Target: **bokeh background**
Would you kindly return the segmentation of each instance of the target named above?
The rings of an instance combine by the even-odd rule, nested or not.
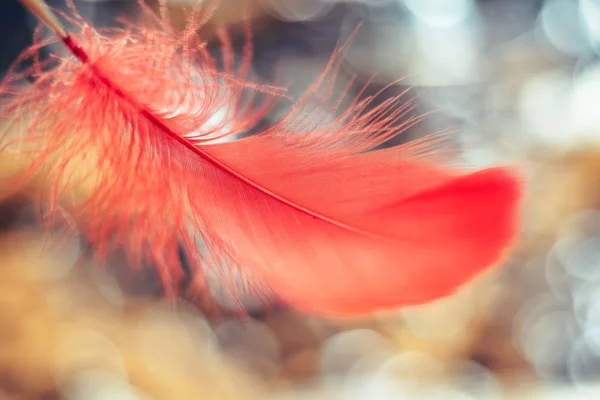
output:
[[[284,86],[297,99],[322,69],[338,42],[344,42],[361,23],[346,51],[336,90],[342,90],[351,76],[356,76],[355,91],[376,74],[366,94],[374,93],[392,81],[405,78],[384,92],[379,101],[410,88],[418,95],[415,113],[434,112],[391,145],[449,128],[463,164],[479,167],[501,163],[517,164],[523,171],[528,183],[522,239],[512,256],[499,268],[469,284],[454,296],[426,305],[350,321],[327,320],[297,314],[283,306],[264,308],[254,299],[245,299],[248,319],[233,315],[234,304],[215,283],[212,290],[220,306],[216,312],[191,299],[163,301],[157,279],[150,271],[131,271],[120,254],[113,255],[103,269],[94,264],[84,238],[51,232],[52,247],[36,221],[36,211],[25,195],[1,200],[0,211],[0,399],[348,399],[600,399],[600,99],[600,0],[224,0],[212,23],[200,32],[217,52],[213,26],[225,23],[234,38],[234,48],[241,50],[242,16],[253,19],[255,55],[252,69],[255,79]],[[0,75],[31,41],[35,22],[15,0],[1,0],[0,13]],[[136,1],[75,0],[79,12],[99,26],[113,26],[120,15],[137,16]],[[168,0],[172,19],[181,26],[194,0]],[[267,126],[292,104],[283,102],[261,124]],[[10,160],[0,159],[0,174],[10,175],[15,167]],[[64,0],[51,0],[53,7],[64,8]],[[250,6],[247,15],[242,13],[241,1]]]

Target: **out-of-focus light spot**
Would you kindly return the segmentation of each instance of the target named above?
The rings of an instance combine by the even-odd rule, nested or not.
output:
[[[64,236],[60,234],[47,237],[46,247],[42,251],[40,255],[42,262],[34,267],[41,267],[36,269],[37,276],[47,279],[58,279],[63,277],[68,274],[75,265],[79,259],[81,254],[81,239],[79,235],[72,233]]]
[[[538,22],[541,32],[549,43],[557,49],[569,55],[579,55],[585,52],[589,47],[589,43],[586,35],[580,20],[579,6],[577,1],[573,0],[548,0],[540,13]]]
[[[589,345],[600,355],[600,297],[598,292],[596,292],[593,297],[589,299],[590,301],[587,308],[587,312],[585,316],[584,329],[585,337],[587,340]]]
[[[208,322],[200,312],[197,306],[182,299],[178,299],[176,305],[177,312],[175,314],[171,308],[173,303],[163,305],[163,313],[167,313],[166,317],[176,318],[176,321],[183,325],[189,335],[190,341],[189,345],[197,350],[199,349],[209,353],[214,352],[218,349],[217,339],[214,332]],[[155,308],[157,311],[161,308]]]
[[[554,252],[566,271],[572,276],[585,280],[597,281],[600,280],[600,213],[593,210],[584,210],[569,217],[561,226],[560,235],[553,249]]]
[[[415,389],[411,382],[388,376],[372,375],[374,376],[348,380],[344,388],[343,400],[348,400],[421,400],[475,400],[476,398],[455,388],[446,385],[430,384]]]
[[[71,216],[65,211],[60,208],[60,215],[54,214],[55,210],[48,215],[54,220],[45,222],[53,224],[50,231],[42,230],[34,232],[33,238],[29,233],[24,232],[23,239],[19,244],[22,249],[23,254],[29,254],[33,261],[27,266],[34,277],[46,280],[53,280],[60,279],[66,276],[80,259],[82,250],[81,236],[68,225],[74,226],[75,224]]]
[[[95,331],[75,331],[62,338],[56,349],[54,368],[55,379],[60,386],[71,379],[72,374],[83,369],[101,369],[122,376],[127,376],[127,371],[125,361],[118,347],[110,340],[105,336]]]
[[[534,134],[544,142],[561,146],[572,143],[573,138],[569,133],[571,117],[569,103],[571,87],[571,80],[569,75],[562,71],[554,70],[548,70],[531,78],[522,86],[519,104],[519,111],[521,119],[528,131]]]
[[[193,305],[186,305],[185,301],[180,301],[178,305],[172,302],[161,307],[152,307],[139,316],[138,322],[135,327],[133,340],[146,367],[158,376],[166,370],[174,374],[179,373],[183,375],[189,373],[190,366],[195,366],[199,359],[213,353],[216,346],[216,340],[209,326],[199,313],[194,311]],[[177,311],[173,310],[175,305]]]
[[[439,360],[424,353],[416,351],[406,351],[398,354],[388,360],[378,369],[377,373],[382,376],[384,375],[418,383],[424,379],[431,377],[441,376],[443,373],[443,367]]]
[[[370,77],[376,71],[378,72],[377,81],[386,84],[393,80],[406,75],[407,65],[410,59],[414,58],[414,30],[407,24],[365,22],[356,32],[357,18],[353,16],[346,16],[341,25],[341,37],[346,38],[353,34],[352,40],[348,44],[344,54],[345,61],[352,71]]]
[[[381,377],[372,375],[360,376],[349,375],[344,383],[343,390],[343,400],[383,399],[404,399],[406,397],[402,383],[397,379],[389,377]]]
[[[600,233],[600,211],[593,209],[584,209],[569,215],[560,226],[559,233],[559,237],[571,236],[572,235],[593,234]]]
[[[565,269],[569,274],[578,278],[586,280],[600,280],[600,237],[593,237],[575,238],[565,237],[559,239],[556,244],[556,248],[557,254]]]
[[[579,0],[580,17],[583,21],[587,30],[588,35],[589,39],[595,47],[597,52],[599,50],[598,46],[600,45],[600,0]]]
[[[568,384],[562,385],[559,383],[548,383],[535,385],[533,391],[529,391],[533,396],[518,397],[518,398],[552,400],[590,400],[599,398],[600,394],[598,385],[591,382],[588,384],[580,384],[572,385]]]
[[[331,337],[322,345],[321,352],[321,371],[327,380],[335,382],[340,378],[351,372],[354,367],[362,360],[366,358],[381,360],[390,356],[395,350],[393,344],[379,334],[371,330],[365,329],[341,332]]]
[[[283,20],[294,21],[305,21],[317,19],[323,16],[331,9],[333,2],[320,0],[304,0],[300,1],[294,0],[267,0],[270,8],[276,16]]]
[[[76,375],[65,385],[61,389],[65,399],[70,400],[148,400],[151,398],[142,394],[134,388],[120,376],[101,370],[86,370]]]
[[[593,135],[596,139],[600,139],[600,112],[598,112],[598,104],[600,104],[600,63],[583,70],[575,79],[571,103],[571,108],[573,115],[574,130],[582,135]]]
[[[383,400],[410,399],[452,399],[471,400],[470,396],[457,389],[444,384],[439,384],[439,380],[443,375],[442,364],[437,360],[418,351],[410,351],[398,354],[384,360],[379,367],[371,373],[358,376],[351,374],[347,376],[344,385],[344,400],[379,399]]]
[[[557,245],[555,244],[553,248],[548,252],[546,259],[544,271],[545,271],[546,280],[551,291],[556,297],[566,298],[570,296],[572,280],[571,276],[566,272],[564,264],[558,254]]]
[[[595,355],[600,359],[600,325],[597,320],[595,325],[584,330],[583,336],[589,346]]]
[[[560,303],[551,294],[543,294],[531,299],[524,305],[519,310],[513,321],[513,339],[517,348],[525,352],[524,344],[528,339],[528,337],[532,323],[538,320],[545,315],[563,310]]]
[[[558,377],[568,357],[576,326],[572,313],[565,311],[557,311],[539,316],[536,320],[531,320],[528,328],[525,333],[523,343],[522,343],[524,354],[534,367],[538,375],[545,378],[554,378]]]
[[[481,61],[479,57],[479,45],[478,26],[474,24],[448,27],[434,27],[423,25],[415,26],[415,53],[406,61],[409,61],[408,70],[415,73],[411,81],[418,85],[431,86],[461,85],[477,82],[482,79]]]
[[[418,20],[428,25],[436,27],[447,27],[455,25],[466,19],[474,11],[474,5],[472,0],[401,0],[412,13],[413,13]]]
[[[345,59],[354,71],[369,77],[376,71],[378,81],[387,83],[404,77],[402,84],[407,84],[426,87],[463,85],[481,82],[485,76],[484,63],[480,56],[481,44],[481,26],[477,22],[442,27],[422,24],[398,23],[369,23],[357,31],[345,52]],[[342,26],[342,36],[346,37],[356,26],[356,18],[346,18]]]
[[[400,353],[389,359],[381,365],[377,372],[378,376],[386,376],[404,380],[406,382],[411,382],[417,386],[443,376],[443,365],[439,360],[433,357],[419,351],[406,351]]]
[[[465,149],[462,157],[467,165],[477,168],[481,168],[490,167],[505,162],[506,160],[500,152],[493,148],[481,146],[470,146]]]
[[[469,361],[465,361],[453,368],[457,375],[455,378],[456,384],[475,399],[484,398],[488,400],[499,400],[503,398],[503,388],[501,383],[492,373],[492,372],[480,364]]]
[[[586,322],[590,306],[600,301],[600,285],[596,282],[585,281],[581,282],[576,282],[573,289],[572,301],[573,311],[579,325],[584,326]]]

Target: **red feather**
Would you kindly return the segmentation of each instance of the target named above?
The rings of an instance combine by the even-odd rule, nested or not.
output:
[[[276,89],[251,83],[247,78],[251,49],[247,44],[241,68],[234,73],[229,61],[221,71],[195,35],[195,25],[178,37],[165,21],[156,17],[157,26],[131,26],[101,34],[82,20],[80,34],[61,38],[76,56],[56,58],[57,65],[45,72],[36,54],[45,43],[36,43],[23,57],[35,57],[34,67],[24,73],[11,72],[0,90],[15,95],[2,112],[11,124],[27,119],[27,128],[23,137],[6,139],[7,148],[18,144],[21,151],[31,149],[31,162],[17,184],[40,172],[51,184],[42,196],[54,212],[62,202],[101,255],[113,247],[124,247],[133,261],[154,261],[165,286],[172,294],[183,275],[177,247],[183,243],[196,267],[198,288],[202,287],[206,269],[215,271],[224,282],[232,283],[232,271],[257,277],[248,284],[258,291],[268,288],[279,297],[300,310],[329,315],[352,315],[421,303],[449,294],[497,261],[515,240],[518,228],[518,207],[521,194],[520,181],[511,170],[499,167],[468,174],[446,168],[426,157],[430,144],[416,143],[368,152],[421,119],[408,116],[413,107],[398,96],[366,112],[370,99],[354,102],[334,121],[315,121],[310,107],[330,105],[333,110],[341,101],[330,97],[331,83],[341,60],[338,52],[304,98],[282,120],[260,134],[218,144],[216,136],[231,137],[252,127],[268,111],[269,101],[263,106],[245,100],[244,93],[261,91],[276,99],[280,94]],[[70,191],[87,183],[92,191],[81,201],[64,202]],[[24,88],[20,82],[25,75],[34,75],[36,83]],[[231,48],[223,35],[224,59],[231,60]],[[82,160],[94,167],[90,171],[81,167]],[[215,114],[223,115],[219,122],[213,122]]]

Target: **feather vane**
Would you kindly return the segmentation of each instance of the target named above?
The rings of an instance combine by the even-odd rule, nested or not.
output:
[[[421,119],[403,93],[366,112],[371,99],[353,101],[337,118],[325,122],[310,117],[312,108],[326,104],[334,110],[341,102],[331,96],[331,81],[340,67],[341,49],[332,58],[323,73],[283,119],[257,135],[236,138],[256,124],[283,94],[278,88],[252,83],[248,75],[252,47],[247,43],[240,68],[233,69],[227,36],[221,35],[226,65],[221,69],[194,33],[196,24],[178,36],[165,20],[147,10],[155,25],[128,24],[127,28],[100,32],[78,16],[69,19],[80,31],[61,38],[75,55],[54,58],[51,69],[38,59],[38,50],[51,42],[38,40],[21,58],[34,58],[33,66],[25,71],[12,70],[1,86],[0,93],[9,98],[1,112],[8,125],[26,120],[26,130],[21,137],[4,137],[5,151],[16,149],[31,156],[23,173],[7,187],[16,187],[41,174],[48,185],[40,195],[54,212],[66,208],[101,256],[114,247],[124,248],[134,262],[154,262],[169,293],[174,295],[183,276],[179,247],[182,243],[194,266],[196,289],[206,284],[206,268],[233,286],[233,270],[247,277],[248,290],[269,291],[300,310],[329,315],[354,315],[426,302],[450,294],[478,274],[496,263],[513,243],[518,231],[518,207],[521,194],[521,182],[512,170],[500,167],[466,173],[434,162],[432,141],[373,150]],[[244,95],[249,91],[274,101],[259,102]],[[22,87],[24,76],[36,77],[31,85]],[[86,195],[65,201],[78,188]]]

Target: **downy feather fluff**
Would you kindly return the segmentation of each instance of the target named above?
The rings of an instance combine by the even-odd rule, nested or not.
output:
[[[98,32],[74,12],[68,21],[79,28],[76,33],[56,32],[74,55],[55,56],[49,61],[39,61],[37,53],[52,40],[37,40],[15,65],[26,59],[34,59],[33,68],[12,70],[0,88],[2,96],[9,99],[1,110],[6,125],[25,124],[20,136],[5,135],[3,151],[26,153],[28,162],[21,175],[4,186],[12,190],[36,176],[47,183],[39,194],[52,213],[66,210],[101,255],[114,248],[123,248],[134,263],[154,262],[168,294],[175,294],[183,275],[178,249],[182,243],[194,266],[196,290],[203,291],[208,270],[230,285],[232,290],[270,291],[300,311],[329,315],[355,315],[422,303],[447,295],[495,263],[513,243],[518,231],[519,179],[509,168],[494,168],[468,173],[436,164],[431,142],[415,142],[391,148],[372,150],[422,119],[412,114],[413,104],[399,95],[366,112],[370,99],[354,101],[332,121],[315,121],[310,111],[317,106],[335,109],[341,101],[331,95],[332,82],[341,61],[339,49],[306,95],[277,123],[258,134],[242,138],[235,136],[253,127],[283,93],[276,88],[252,83],[248,78],[252,41],[247,41],[241,66],[234,70],[231,62],[232,52],[226,35],[221,35],[225,65],[221,69],[194,32],[210,15],[210,8],[192,14],[190,28],[177,34],[166,20],[139,3],[153,23],[128,23],[125,28]],[[234,287],[235,275],[246,277],[243,288]],[[25,77],[35,78],[29,86],[22,83]],[[248,99],[247,92],[262,94]],[[254,101],[261,95],[267,102]],[[214,138],[234,139],[223,142]]]

